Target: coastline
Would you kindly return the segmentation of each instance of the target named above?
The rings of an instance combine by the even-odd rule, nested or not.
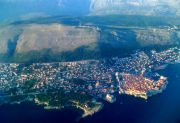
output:
[[[96,104],[100,105],[93,108],[90,110],[84,110],[84,115],[83,113],[82,118],[89,116],[91,116],[96,113],[100,111],[100,109],[101,111],[104,106],[104,104],[100,102]]]

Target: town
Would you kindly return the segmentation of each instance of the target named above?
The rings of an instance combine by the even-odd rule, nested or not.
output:
[[[134,96],[146,99],[150,96],[162,92],[165,88],[167,84],[167,78],[158,74],[157,70],[163,66],[167,66],[169,64],[173,64],[179,62],[180,56],[180,51],[177,47],[158,52],[154,50],[147,53],[143,51],[137,51],[129,57],[123,58],[116,57],[107,59],[93,60],[89,60],[73,62],[39,63],[26,64],[10,63],[0,63],[0,97],[9,97],[22,95],[25,96],[53,93],[58,93],[60,90],[67,94],[71,92],[78,94],[86,94],[90,95],[94,99],[103,99],[111,103],[116,102],[115,92],[119,92],[121,94],[133,95]]]

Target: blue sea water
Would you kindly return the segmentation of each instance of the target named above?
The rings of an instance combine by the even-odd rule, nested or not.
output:
[[[105,102],[104,108],[99,112],[92,116],[82,119],[78,121],[80,123],[179,123],[180,121],[180,67],[180,63],[175,65],[171,65],[166,69],[158,72],[163,75],[168,77],[169,83],[165,91],[162,93],[154,96],[145,101],[141,99],[130,96],[124,95],[117,95],[117,101],[112,104]],[[75,120],[80,116],[80,112],[76,110],[72,109],[65,109],[61,111],[53,110],[49,111],[43,110],[43,108],[35,105],[31,103],[25,103],[20,105],[5,105],[0,107],[0,123],[69,123],[78,122]]]
[[[180,64],[175,64],[177,65],[170,65],[167,69],[159,71],[159,73],[169,78],[168,79],[169,83],[166,89],[163,93],[156,95],[150,98],[146,101],[136,98],[124,95],[118,97],[117,102],[113,104],[106,104],[103,110],[92,117],[91,117],[81,120],[82,123],[84,122],[89,123],[95,122],[98,123],[179,123],[180,121],[180,69]]]

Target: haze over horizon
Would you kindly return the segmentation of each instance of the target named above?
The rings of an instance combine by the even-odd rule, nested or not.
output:
[[[4,21],[11,20],[15,18],[23,19],[27,19],[33,17],[47,16],[62,15],[72,15],[76,16],[89,15],[109,15],[113,14],[134,15],[150,15],[157,16],[155,15],[175,16],[179,16],[180,14],[180,1],[176,0],[123,0],[0,0],[0,9],[1,7],[0,16],[0,21]]]

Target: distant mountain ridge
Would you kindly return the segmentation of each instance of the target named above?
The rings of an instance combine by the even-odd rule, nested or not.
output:
[[[118,14],[143,15],[179,15],[180,13],[180,1],[176,0],[138,0],[91,0],[91,3],[90,8],[91,14],[95,14],[99,15],[104,14]]]
[[[0,16],[1,14],[0,19],[4,17],[5,18],[9,17],[10,16],[20,16],[32,13],[43,13],[49,15],[73,15],[77,16],[82,15],[102,15],[113,14],[134,15],[163,15],[167,16],[176,15],[180,16],[180,1],[178,0],[0,0],[0,9],[1,7]]]

